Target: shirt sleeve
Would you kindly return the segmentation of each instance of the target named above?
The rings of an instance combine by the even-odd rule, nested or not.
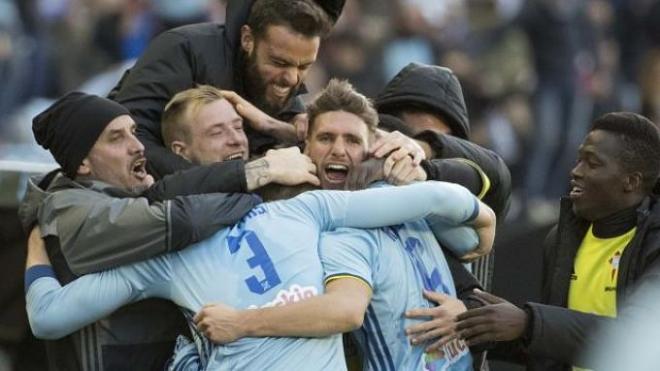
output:
[[[167,297],[170,273],[168,259],[164,256],[155,259],[103,272],[83,276],[62,287],[52,271],[40,266],[31,267],[26,272],[26,309],[33,334],[41,339],[55,339],[60,338],[107,316],[122,306],[149,297]]]
[[[372,233],[368,231],[344,228],[335,231],[322,234],[319,247],[319,253],[324,272],[324,283],[326,284],[334,279],[349,278],[353,278],[362,281],[373,288],[373,274],[376,261],[376,253],[375,248],[379,245]]]

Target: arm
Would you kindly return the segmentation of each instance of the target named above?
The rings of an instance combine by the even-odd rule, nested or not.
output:
[[[472,167],[482,180],[480,190],[477,194],[483,194],[483,201],[492,207],[498,217],[506,216],[511,190],[511,178],[509,170],[500,156],[493,152],[461,138],[426,131],[419,134],[415,138],[428,144],[433,151],[431,158],[438,159],[463,159],[471,161],[464,164]],[[452,174],[443,175],[441,162],[437,163],[437,168],[431,161],[432,166],[424,167],[430,179],[451,181]]]
[[[63,254],[72,272],[80,275],[146,259],[163,253],[182,249],[209,236],[221,228],[232,225],[261,200],[250,195],[234,194],[216,194],[183,196],[161,203],[149,204],[147,198],[117,198],[89,190],[72,189],[55,192],[46,199],[39,212],[39,218],[43,237],[50,235],[58,237]]]
[[[30,235],[28,242],[28,249],[25,278],[26,300],[26,309],[32,330],[36,337],[46,339],[56,339],[67,335],[87,325],[108,315],[123,305],[149,296],[146,291],[139,290],[135,284],[125,277],[132,277],[131,273],[127,271],[123,274],[114,271],[84,276],[74,281],[65,287],[61,287],[54,275],[39,231],[36,227]],[[143,284],[147,284],[143,277]]]
[[[202,332],[214,342],[223,344],[245,337],[287,336],[300,337],[322,337],[344,332],[351,331],[360,327],[364,318],[364,314],[371,298],[371,288],[360,280],[349,278],[335,279],[327,283],[325,294],[284,306],[246,310],[238,310],[222,305],[215,305],[205,306],[195,317],[195,323]]]
[[[435,221],[442,221],[448,224],[460,224],[473,220],[480,212],[477,207],[479,201],[463,187],[451,183],[428,181],[397,187],[389,187],[373,188],[346,194],[340,191],[328,192],[317,191],[304,194],[317,197],[317,202],[323,204],[319,209],[323,212],[322,219],[327,230],[341,227],[364,228],[376,228],[384,226],[394,225],[426,218],[431,224]]]

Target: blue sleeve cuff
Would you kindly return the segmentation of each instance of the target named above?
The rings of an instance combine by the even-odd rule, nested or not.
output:
[[[43,277],[49,277],[56,278],[53,268],[49,265],[36,265],[27,269],[25,273],[25,292],[27,292],[31,284],[36,280]]]
[[[470,216],[466,221],[466,222],[470,222],[474,221],[477,217],[479,213],[479,202],[477,198],[475,197],[473,197],[473,201],[474,205],[473,212]]]

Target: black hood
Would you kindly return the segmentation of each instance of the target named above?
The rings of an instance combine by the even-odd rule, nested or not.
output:
[[[452,130],[454,136],[464,139],[469,139],[470,129],[466,105],[464,100],[461,86],[457,78],[451,70],[444,67],[414,63],[410,63],[397,74],[377,97],[375,103],[378,112],[390,114],[394,113],[402,108],[414,108],[435,111],[444,117]]]

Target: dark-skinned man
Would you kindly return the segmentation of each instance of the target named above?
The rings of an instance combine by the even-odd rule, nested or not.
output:
[[[660,136],[654,123],[642,116],[632,113],[622,112],[607,114],[595,120],[587,136],[578,151],[577,163],[571,172],[571,190],[567,198],[562,199],[560,217],[557,225],[549,234],[544,245],[544,261],[542,303],[528,303],[519,308],[501,298],[485,293],[475,293],[476,297],[491,304],[459,315],[458,333],[472,344],[493,341],[501,341],[497,349],[502,355],[526,363],[530,370],[567,370],[593,367],[580,355],[594,336],[594,330],[618,316],[626,316],[627,310],[639,304],[634,295],[639,288],[660,286],[660,208],[653,190],[657,183],[660,166]]]

